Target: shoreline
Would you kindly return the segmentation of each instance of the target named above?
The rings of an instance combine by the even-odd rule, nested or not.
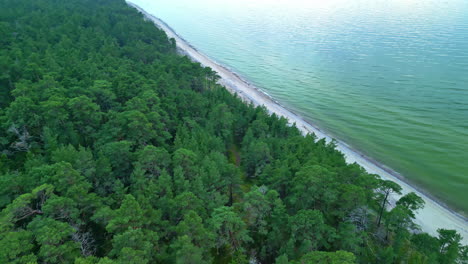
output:
[[[212,68],[220,77],[218,83],[226,88],[230,93],[235,94],[244,102],[253,104],[255,106],[265,106],[270,114],[274,113],[278,116],[285,117],[291,125],[294,124],[303,134],[314,133],[319,140],[323,138],[329,143],[333,138],[317,127],[285,107],[266,93],[262,91],[233,71],[227,67],[206,56],[181,37],[168,25],[163,21],[147,12],[137,5],[131,2],[127,1],[128,5],[136,9],[143,14],[145,18],[153,22],[155,26],[166,32],[167,37],[175,39],[178,52],[203,66]],[[355,162],[365,169],[368,173],[377,174],[382,178],[387,180],[391,180],[399,184],[402,188],[403,195],[409,192],[414,192],[420,196],[425,202],[425,207],[416,213],[416,218],[414,222],[420,226],[421,230],[435,236],[437,236],[437,228],[454,229],[463,237],[462,244],[468,244],[468,222],[467,218],[451,209],[446,205],[439,201],[428,193],[412,185],[400,174],[367,156],[353,149],[348,144],[336,139],[337,150],[344,154],[345,159],[347,163],[351,164]],[[392,195],[390,201],[392,205],[399,199],[400,195]]]

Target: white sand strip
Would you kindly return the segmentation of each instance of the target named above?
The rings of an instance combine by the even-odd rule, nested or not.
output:
[[[298,128],[303,134],[314,133],[319,139],[324,138],[328,141],[333,140],[318,128],[282,106],[270,97],[232,71],[221,65],[198,51],[182,38],[164,22],[131,2],[127,1],[128,4],[138,10],[148,19],[154,22],[156,26],[166,32],[167,36],[176,40],[178,51],[204,66],[209,67],[218,73],[221,78],[218,82],[233,94],[237,94],[243,101],[254,104],[256,106],[262,105],[266,107],[270,113],[287,118],[291,124],[295,123]],[[468,223],[467,219],[443,206],[420,191],[403,181],[400,175],[352,149],[345,143],[337,140],[337,149],[343,153],[348,163],[357,163],[361,166],[369,173],[376,174],[384,179],[391,180],[399,184],[403,189],[403,194],[414,192],[424,199],[425,203],[425,207],[417,213],[415,222],[420,225],[422,230],[432,235],[437,235],[437,229],[441,228],[457,230],[463,237],[463,243],[468,245]],[[393,195],[390,202],[395,202],[401,196]]]

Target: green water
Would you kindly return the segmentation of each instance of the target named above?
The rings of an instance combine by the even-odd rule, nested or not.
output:
[[[468,211],[468,92],[468,0],[309,0],[267,1],[227,0],[223,1],[205,0],[192,1],[184,0],[132,0],[137,4],[166,22],[180,35],[202,52],[237,72],[287,107],[354,148],[403,175],[407,180],[466,215]]]

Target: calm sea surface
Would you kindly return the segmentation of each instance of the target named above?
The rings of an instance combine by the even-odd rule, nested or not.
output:
[[[146,10],[165,21],[180,35],[202,52],[240,74],[287,107],[354,148],[400,173],[411,182],[460,211],[468,214],[468,0],[269,0],[131,0]]]

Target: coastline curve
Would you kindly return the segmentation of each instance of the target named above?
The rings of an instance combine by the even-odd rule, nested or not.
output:
[[[128,5],[136,9],[144,15],[145,19],[152,21],[158,28],[164,31],[168,37],[175,39],[178,52],[188,57],[192,60],[199,63],[203,66],[212,68],[220,77],[218,83],[223,86],[230,92],[237,95],[240,99],[247,103],[251,103],[255,106],[264,106],[270,114],[274,113],[278,116],[286,118],[292,126],[294,123],[298,129],[304,134],[314,133],[319,140],[323,138],[328,142],[335,140],[315,125],[305,120],[300,116],[285,107],[266,93],[258,88],[226,66],[216,62],[215,60],[200,52],[187,41],[180,36],[166,23],[130,1],[126,1]],[[399,184],[402,188],[402,195],[406,194],[410,192],[414,192],[420,196],[425,202],[425,207],[416,213],[416,218],[414,222],[420,226],[421,230],[435,236],[437,235],[437,229],[441,228],[448,229],[455,229],[463,238],[461,243],[468,244],[468,219],[460,214],[452,210],[429,194],[410,184],[403,176],[382,164],[353,149],[343,141],[336,139],[336,149],[343,153],[347,163],[357,163],[369,173],[376,174],[386,180],[390,180]],[[390,198],[390,203],[393,204],[402,196],[393,194]]]

